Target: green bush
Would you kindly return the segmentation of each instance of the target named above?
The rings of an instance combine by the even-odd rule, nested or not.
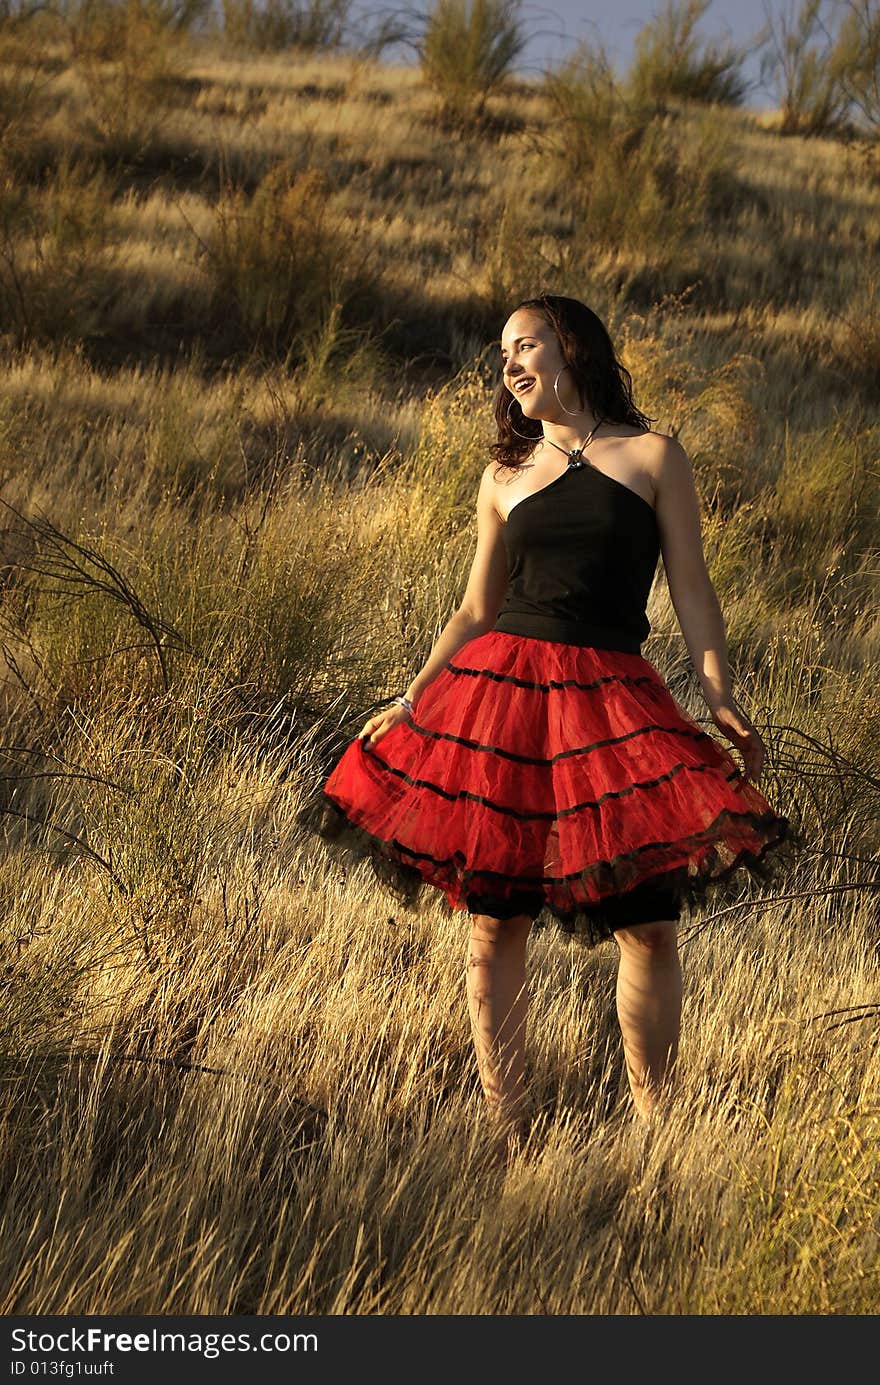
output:
[[[111,252],[110,239],[111,188],[106,174],[66,155],[53,178],[42,190],[17,181],[10,170],[0,168],[0,330],[19,344],[86,337],[100,331],[108,285],[108,265]]]
[[[83,82],[87,96],[86,132],[102,146],[129,160],[136,160],[157,135],[173,107],[171,97],[180,73],[181,54],[169,18],[171,11],[150,0],[85,0],[71,23],[70,32],[74,65]]]
[[[857,111],[863,122],[870,131],[876,132],[880,126],[880,7],[875,0],[860,0],[848,6],[842,20],[834,50],[835,69],[850,109]]]
[[[351,7],[351,0],[262,0],[222,0],[222,33],[228,44],[236,49],[247,48],[259,51],[271,51],[294,47],[314,51],[334,49],[342,43]]]
[[[371,249],[359,246],[354,230],[349,230],[331,209],[329,182],[321,169],[298,170],[284,160],[265,175],[252,195],[228,184],[217,205],[213,234],[205,245],[203,264],[211,280],[218,317],[226,326],[233,317],[236,333],[252,347],[297,363],[305,358],[307,342],[317,322],[325,318],[334,304],[342,303],[371,281]]]
[[[441,121],[449,125],[469,124],[482,118],[487,99],[501,84],[527,41],[519,19],[519,0],[512,4],[499,0],[438,0],[428,18],[419,47],[422,74],[439,97]]]
[[[48,80],[41,70],[42,56],[32,34],[25,33],[23,26],[4,26],[0,30],[0,161],[5,168],[25,166],[29,160],[42,113],[42,96]]]
[[[569,257],[590,259],[598,246],[612,251],[643,255],[658,267],[672,263],[689,236],[712,216],[717,197],[729,178],[729,132],[710,110],[694,111],[685,118],[648,108],[627,98],[615,79],[604,52],[580,48],[563,66],[545,76],[545,89],[553,117],[541,138],[547,179],[559,204],[569,206],[574,226]]]
[[[852,60],[852,54],[835,42],[826,29],[820,14],[822,0],[801,0],[801,6],[792,23],[783,12],[777,23],[770,18],[768,46],[761,58],[761,80],[775,85],[780,109],[779,133],[811,135],[835,131],[844,122],[848,101],[842,80],[845,70]]]
[[[640,30],[635,39],[635,58],[628,76],[630,92],[635,101],[663,105],[668,98],[716,104],[737,105],[742,103],[747,87],[742,71],[743,53],[730,46],[722,48],[710,43],[703,46],[695,32],[696,25],[709,7],[711,0],[666,0],[666,8]]]

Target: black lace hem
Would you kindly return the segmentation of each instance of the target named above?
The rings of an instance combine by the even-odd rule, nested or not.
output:
[[[540,879],[502,875],[496,872],[467,869],[461,856],[441,861],[425,853],[412,853],[401,843],[382,839],[351,821],[333,800],[322,792],[296,812],[296,824],[343,853],[351,865],[367,859],[380,886],[396,904],[414,912],[439,905],[451,915],[454,911],[443,890],[450,887],[462,901],[469,892],[506,897],[524,890],[553,891],[533,924],[538,930],[554,923],[560,934],[591,947],[610,938],[621,925],[620,899],[629,890],[649,881],[670,894],[691,915],[704,906],[734,873],[744,871],[763,888],[787,876],[799,852],[807,847],[807,841],[791,820],[772,811],[762,814],[724,809],[707,829],[676,841],[675,845],[693,853],[713,842],[699,861],[638,875],[638,856],[656,848],[657,843],[593,864],[572,876]],[[757,852],[746,848],[734,854],[723,839],[725,826],[736,822],[753,828],[765,838]],[[582,898],[587,883],[600,891],[599,902],[586,905]],[[419,861],[430,879],[419,869]]]

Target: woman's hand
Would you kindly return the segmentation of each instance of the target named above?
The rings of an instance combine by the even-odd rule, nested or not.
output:
[[[362,738],[369,743],[371,748],[391,729],[402,721],[408,719],[409,714],[403,704],[395,703],[390,708],[386,709],[369,719],[364,725],[356,738]]]
[[[745,715],[731,699],[723,703],[710,708],[713,721],[718,728],[733,744],[740,752],[743,758],[746,777],[757,784],[762,770],[765,752],[765,747],[757,730]]]

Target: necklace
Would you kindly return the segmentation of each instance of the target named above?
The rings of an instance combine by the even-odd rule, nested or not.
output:
[[[545,435],[544,440],[552,445],[567,455],[569,459],[569,464],[573,467],[581,467],[587,464],[582,456],[583,451],[590,443],[599,425],[601,424],[597,423],[579,446],[570,449],[566,449],[549,438]]]

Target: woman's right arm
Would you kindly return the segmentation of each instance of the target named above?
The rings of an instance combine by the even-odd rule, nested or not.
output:
[[[492,462],[484,469],[477,498],[477,544],[465,590],[458,607],[440,632],[424,665],[408,686],[405,695],[415,705],[419,696],[452,657],[467,641],[492,628],[503,603],[508,578],[507,557],[503,539],[503,522],[494,505],[495,484],[493,478],[496,463]],[[368,736],[372,745],[389,729],[408,714],[401,704],[394,704],[366,722],[359,735]]]

